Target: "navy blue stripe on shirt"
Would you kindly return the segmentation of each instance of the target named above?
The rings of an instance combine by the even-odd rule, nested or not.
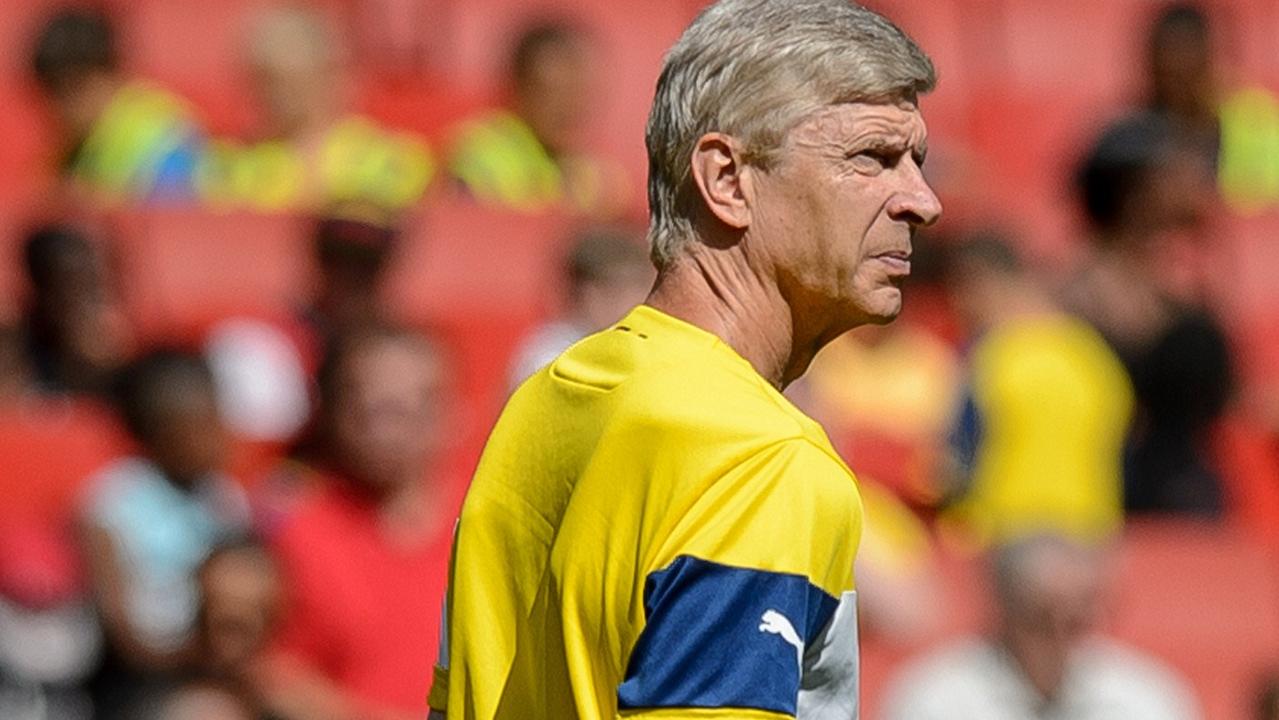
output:
[[[812,642],[829,622],[838,604],[836,599],[801,575],[730,566],[682,555],[665,568],[650,574],[645,585],[646,624],[631,654],[624,682],[618,688],[619,709],[666,708],[739,708],[795,714],[800,685],[802,649]]]

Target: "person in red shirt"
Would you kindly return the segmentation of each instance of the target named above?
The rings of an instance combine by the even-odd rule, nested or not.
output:
[[[321,479],[276,528],[271,542],[284,582],[286,599],[282,628],[268,659],[264,683],[269,705],[275,713],[291,720],[383,720],[425,717],[451,538],[451,522],[458,503],[448,485],[428,480],[428,471],[440,447],[444,367],[437,349],[422,336],[398,330],[375,327],[338,340],[321,368],[318,432],[327,451],[315,470]]]

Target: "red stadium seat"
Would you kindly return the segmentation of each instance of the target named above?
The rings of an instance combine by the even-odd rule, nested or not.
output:
[[[59,522],[70,519],[84,481],[94,472],[129,449],[129,441],[112,416],[97,405],[68,401],[31,402],[0,410],[0,465],[5,469],[0,474],[0,522],[23,518]]]
[[[237,315],[278,316],[306,298],[311,276],[310,246],[306,222],[292,216],[213,212],[205,210],[156,209],[122,214],[116,219],[116,248],[125,300],[144,340],[193,340],[214,321]]]
[[[491,100],[444,82],[417,79],[383,78],[372,76],[364,80],[357,105],[360,111],[390,127],[406,130],[426,136],[437,151],[447,140],[448,132],[460,122],[491,105]],[[443,163],[442,157],[436,159]]]
[[[994,80],[1013,88],[1044,93],[1064,92],[1074,95],[1089,95],[1111,101],[1122,101],[1132,97],[1137,74],[1141,72],[1146,20],[1151,3],[1129,0],[1076,0],[1066,3],[1046,3],[1035,0],[1001,0],[997,25],[986,29],[1004,49],[1003,76]]]
[[[1135,525],[1127,533],[1118,565],[1114,628],[1117,636],[1155,653],[1185,673],[1198,692],[1207,718],[1245,720],[1251,716],[1250,697],[1257,674],[1279,662],[1279,565],[1274,554],[1240,533],[1192,524],[1167,522]]]

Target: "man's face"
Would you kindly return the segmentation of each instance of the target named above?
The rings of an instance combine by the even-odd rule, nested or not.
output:
[[[901,283],[910,273],[911,238],[916,227],[933,223],[940,216],[941,204],[922,174],[927,134],[923,119],[914,103],[886,104],[849,103],[827,107],[808,116],[786,136],[778,164],[757,176],[751,231],[776,269],[781,291],[799,315],[819,319],[838,332],[864,323],[885,323],[896,317],[902,307]]]
[[[555,153],[562,153],[571,149],[590,112],[593,93],[592,57],[585,41],[568,41],[549,45],[539,51],[515,89],[520,113],[549,150]]]
[[[169,405],[158,410],[157,428],[148,448],[154,460],[173,478],[181,482],[193,482],[224,467],[229,451],[229,439],[218,409],[212,388],[193,389],[179,397],[168,400]]]
[[[1101,576],[1098,567],[1087,556],[1056,551],[1040,552],[1034,567],[1030,569],[1017,597],[1004,608],[1003,631],[1008,648],[1033,686],[1046,698],[1055,697],[1065,679],[1072,653],[1097,626],[1100,608]]]
[[[430,351],[414,342],[395,339],[378,339],[370,342],[350,357],[343,372],[344,385],[334,421],[336,447],[347,470],[375,490],[388,490],[403,483],[420,479],[426,462],[439,440],[437,426],[443,383],[443,367]]]
[[[278,611],[280,588],[275,569],[265,555],[257,551],[245,550],[226,553],[208,564],[200,575],[203,610],[201,625],[204,643],[205,660],[214,672],[229,674],[243,672],[267,642]]]

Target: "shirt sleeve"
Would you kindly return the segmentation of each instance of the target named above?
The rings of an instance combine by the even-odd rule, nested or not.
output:
[[[624,680],[618,688],[618,706],[624,717],[662,718],[757,717],[852,718],[857,713],[857,647],[853,562],[860,537],[862,509],[851,472],[827,450],[804,438],[776,443],[741,462],[701,493],[665,540],[643,588],[645,624],[630,654]]]

